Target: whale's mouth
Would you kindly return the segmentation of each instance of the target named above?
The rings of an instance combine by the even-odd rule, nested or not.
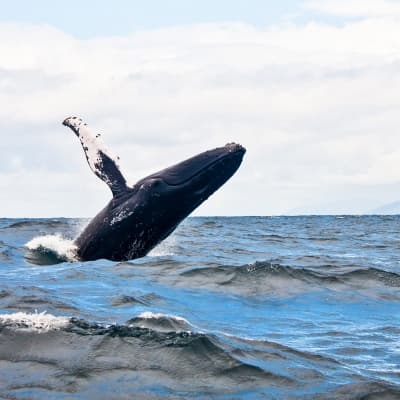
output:
[[[159,179],[169,186],[181,186],[186,184],[205,174],[209,174],[210,172],[214,172],[218,174],[223,173],[226,168],[230,170],[233,165],[235,170],[239,167],[246,150],[241,144],[230,143],[222,147],[210,150],[195,156],[180,163],[165,169],[146,178]]]

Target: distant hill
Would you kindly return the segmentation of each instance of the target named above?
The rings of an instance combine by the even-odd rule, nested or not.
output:
[[[374,209],[368,212],[368,214],[400,214],[400,201],[395,201],[397,202],[390,203]]]

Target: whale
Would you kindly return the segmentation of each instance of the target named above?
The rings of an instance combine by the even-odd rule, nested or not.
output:
[[[246,150],[241,144],[229,143],[224,146],[205,151],[190,158],[141,179],[135,185],[128,185],[119,165],[119,158],[113,155],[104,144],[100,134],[94,133],[82,119],[77,117],[67,117],[62,124],[68,127],[76,134],[80,141],[90,168],[111,189],[112,199],[90,222],[74,242],[78,259],[85,261],[104,259],[115,261],[126,261],[145,256],[156,246],[173,232],[181,222],[235,174],[241,164]]]

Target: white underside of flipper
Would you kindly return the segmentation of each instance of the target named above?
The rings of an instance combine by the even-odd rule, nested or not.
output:
[[[81,118],[75,117],[70,117],[63,120],[63,125],[67,126],[72,129],[79,139],[83,148],[89,165],[93,172],[109,186],[114,195],[126,189],[127,188],[125,179],[121,174],[118,161],[119,157],[114,156],[103,143],[100,134],[94,134],[83,121]]]

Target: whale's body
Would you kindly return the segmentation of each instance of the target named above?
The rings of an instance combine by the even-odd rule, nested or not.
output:
[[[242,146],[232,143],[225,146],[204,152],[170,167],[146,177],[137,182],[133,187],[128,187],[125,179],[119,169],[117,161],[102,144],[98,135],[92,135],[86,125],[79,119],[74,117],[65,119],[63,124],[71,128],[80,139],[90,166],[97,176],[107,183],[113,194],[111,201],[92,220],[76,240],[77,254],[81,260],[94,260],[102,258],[117,261],[128,260],[144,256],[171,233],[179,224],[186,217],[229,179],[240,166],[245,150]]]

